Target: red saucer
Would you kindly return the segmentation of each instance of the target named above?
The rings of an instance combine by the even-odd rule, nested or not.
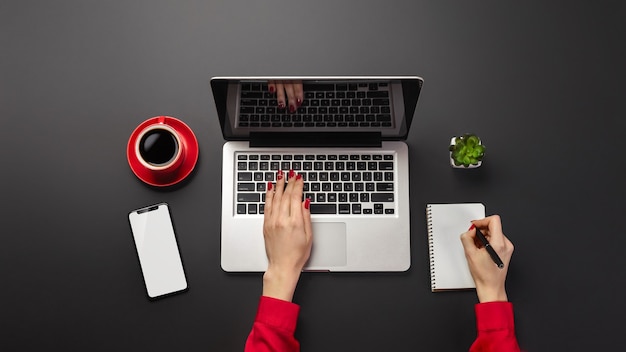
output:
[[[197,140],[192,130],[183,122],[177,118],[166,116],[158,116],[149,119],[140,124],[131,135],[127,145],[127,159],[131,169],[138,178],[149,185],[160,187],[164,187],[173,185],[185,179],[193,170],[196,164],[199,153],[199,149]],[[165,177],[161,176],[157,177],[149,170],[144,167],[137,158],[134,151],[135,146],[139,133],[145,128],[150,125],[159,123],[161,121],[173,129],[179,134],[184,152],[183,161],[179,168],[172,172],[172,174]]]

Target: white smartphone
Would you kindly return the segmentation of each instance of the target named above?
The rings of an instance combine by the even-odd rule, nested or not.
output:
[[[168,206],[165,202],[135,210],[129,213],[129,220],[140,265],[148,297],[153,299],[183,291],[187,289],[187,282]]]

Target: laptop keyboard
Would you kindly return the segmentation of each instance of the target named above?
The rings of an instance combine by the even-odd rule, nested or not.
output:
[[[265,127],[269,128],[317,127],[337,128],[352,127],[393,128],[390,88],[389,82],[367,81],[369,82],[336,82],[303,82],[304,100],[301,106],[293,113],[288,112],[288,108],[279,109],[275,94],[268,92],[267,84],[259,82],[242,83],[238,127],[261,128]]]
[[[263,214],[266,188],[269,181],[275,182],[278,169],[288,174],[289,170],[293,170],[304,179],[304,197],[311,199],[310,209],[312,214],[325,214],[358,215],[364,214],[393,215],[395,211],[394,193],[396,189],[394,167],[394,155],[382,153],[344,154],[326,154],[312,153],[278,154],[241,152],[236,154],[236,213],[242,215]]]

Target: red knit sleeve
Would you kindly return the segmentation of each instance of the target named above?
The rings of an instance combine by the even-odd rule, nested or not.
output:
[[[470,349],[470,352],[486,352],[490,351],[507,352],[518,352],[520,351],[515,334],[514,326],[513,305],[509,302],[489,302],[477,304],[475,307],[477,330],[477,337]]]
[[[255,320],[251,331],[246,342],[245,348],[245,352],[265,352],[273,351],[288,352],[300,350],[299,342],[294,338],[294,334],[300,307],[293,303],[269,297],[261,296]]]

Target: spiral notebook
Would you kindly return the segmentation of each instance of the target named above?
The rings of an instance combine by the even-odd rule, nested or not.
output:
[[[469,270],[461,240],[460,235],[468,230],[471,225],[471,220],[481,219],[485,217],[485,206],[481,203],[458,203],[454,204],[427,204],[426,211],[430,262],[431,292],[451,290],[458,290],[476,288]]]

